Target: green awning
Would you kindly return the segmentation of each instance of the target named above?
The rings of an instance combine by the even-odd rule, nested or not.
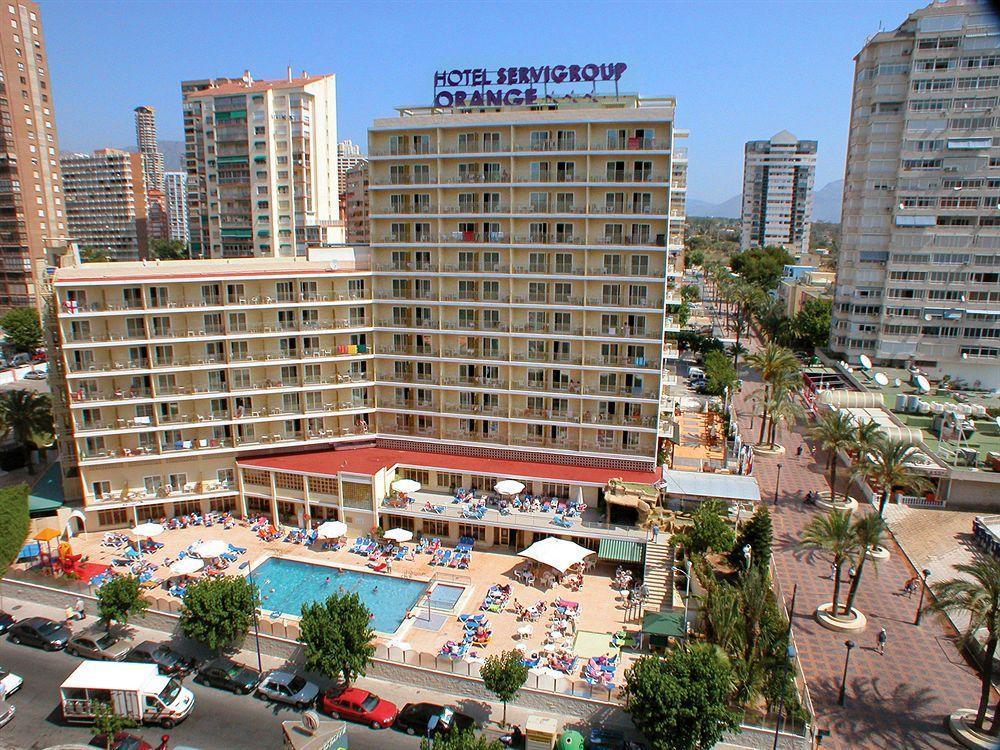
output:
[[[52,464],[39,480],[35,483],[28,498],[29,506],[29,515],[33,517],[51,515],[63,505],[65,500],[63,489],[60,464],[57,462]]]
[[[598,557],[604,560],[642,564],[644,560],[645,545],[632,541],[613,539],[602,539],[599,544]]]
[[[684,611],[664,611],[657,613],[648,613],[643,616],[642,633],[652,636],[684,637]]]

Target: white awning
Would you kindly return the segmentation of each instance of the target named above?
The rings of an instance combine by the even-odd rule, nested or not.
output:
[[[518,554],[521,556],[552,567],[562,573],[572,566],[581,562],[587,557],[596,553],[573,542],[554,537],[549,537],[533,544]]]
[[[164,526],[158,523],[149,522],[138,525],[131,530],[132,535],[138,538],[145,538],[158,536],[164,532],[165,528]]]
[[[345,536],[347,532],[347,527],[345,523],[338,521],[326,521],[317,528],[317,538],[322,539],[335,539]]]
[[[213,558],[218,557],[229,551],[229,543],[221,540],[209,540],[198,543],[194,548],[194,552],[200,557],[205,558]]]
[[[502,495],[515,495],[525,490],[524,484],[515,480],[506,479],[496,483],[494,486],[495,491]]]
[[[403,478],[395,481],[391,485],[392,489],[400,493],[405,494],[416,492],[421,489],[421,484],[415,480]]]
[[[413,538],[413,532],[400,528],[394,528],[385,532],[383,537],[401,543],[409,541]]]
[[[177,575],[189,575],[201,570],[205,565],[204,560],[189,556],[176,561],[169,566],[170,571]]]

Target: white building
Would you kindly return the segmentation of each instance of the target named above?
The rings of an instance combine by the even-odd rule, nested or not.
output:
[[[341,192],[345,191],[347,172],[356,167],[367,163],[367,158],[361,151],[360,144],[355,144],[349,140],[343,140],[338,143],[338,181]]]
[[[744,179],[742,202],[740,250],[744,251],[752,247],[775,246],[782,247],[794,255],[808,253],[813,203],[813,192],[817,147],[817,141],[801,141],[785,129],[766,141],[750,141],[745,144]]]
[[[187,172],[164,172],[164,190],[168,219],[169,239],[181,241],[187,244],[189,240],[189,230],[187,192]]]

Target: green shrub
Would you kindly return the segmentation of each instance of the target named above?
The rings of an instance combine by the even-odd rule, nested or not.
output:
[[[7,568],[17,557],[24,544],[29,528],[28,485],[22,484],[15,486],[0,489],[0,576],[6,573]]]

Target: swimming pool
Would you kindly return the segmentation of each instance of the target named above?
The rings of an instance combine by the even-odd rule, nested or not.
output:
[[[410,611],[427,591],[427,582],[309,563],[278,557],[270,557],[253,570],[254,580],[261,593],[261,608],[263,612],[278,611],[288,615],[300,616],[303,604],[321,601],[336,593],[357,593],[364,604],[374,615],[372,626],[375,630],[386,633],[394,633]],[[464,590],[462,586],[433,584],[430,606],[441,609],[452,609]]]

